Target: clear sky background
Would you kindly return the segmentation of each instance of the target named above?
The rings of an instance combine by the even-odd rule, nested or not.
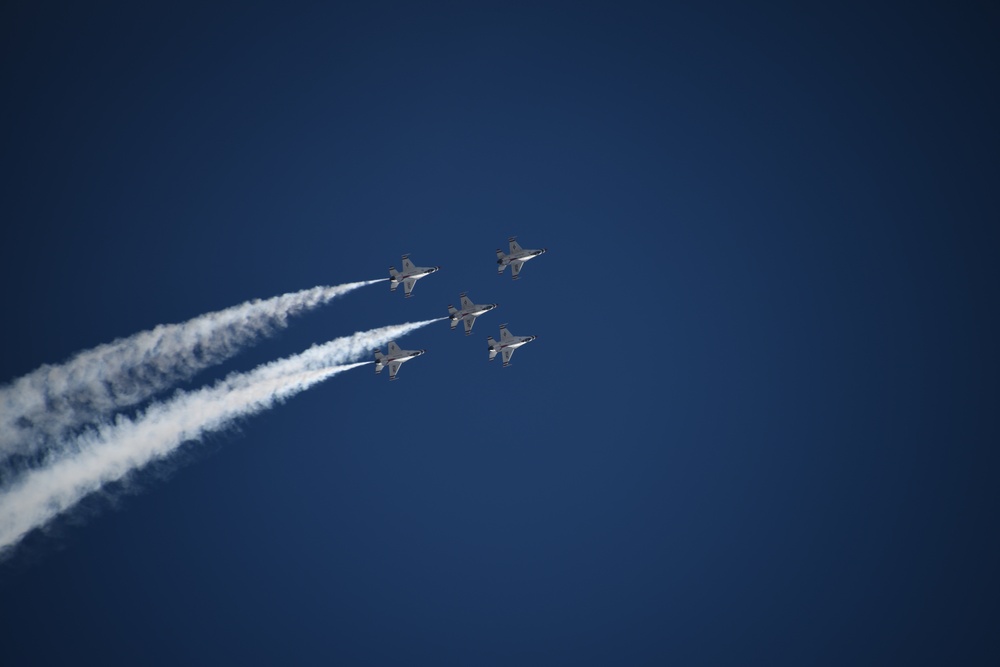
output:
[[[29,538],[0,567],[0,661],[5,665],[105,664],[748,665],[998,664],[997,351],[998,13],[988,2],[966,3],[962,11],[928,3],[717,3],[671,8],[662,3],[240,3],[230,7],[6,3],[0,12],[2,292],[0,383],[114,338],[257,298],[319,285],[378,278],[407,251],[418,265],[442,265],[405,300],[382,282],[339,299],[186,386],[195,386],[356,330],[441,316],[461,292],[501,307],[479,319],[470,338],[439,322],[399,340],[403,348],[427,348],[392,384],[367,366],[350,371],[136,476],[134,491],[98,497]],[[525,266],[519,281],[497,276],[494,251],[512,235],[549,253]],[[486,340],[501,324],[539,339],[518,351],[510,368],[487,362]]]

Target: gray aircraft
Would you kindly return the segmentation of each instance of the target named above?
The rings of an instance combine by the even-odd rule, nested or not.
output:
[[[511,357],[516,349],[530,342],[535,340],[538,336],[513,336],[507,329],[505,324],[500,324],[500,335],[501,339],[498,344],[492,337],[488,337],[489,355],[489,360],[493,361],[498,352],[502,354],[503,367],[509,366]]]
[[[536,250],[524,249],[515,241],[516,237],[509,237],[509,254],[505,254],[501,249],[496,250],[497,256],[498,274],[503,274],[506,267],[509,263],[512,269],[512,275],[514,280],[518,279],[521,268],[524,262],[547,252],[545,248]]]
[[[391,266],[389,270],[390,276],[390,290],[394,292],[401,282],[404,285],[405,297],[409,299],[412,290],[417,280],[440,270],[441,266],[429,267],[416,267],[409,259],[409,255],[405,253],[402,257],[402,272],[397,272],[394,266]]]
[[[390,381],[396,379],[396,375],[400,366],[407,361],[416,357],[424,354],[427,350],[403,350],[394,342],[388,342],[388,355],[383,355],[379,349],[374,350],[376,375],[380,373],[384,366],[388,366],[390,375]]]
[[[450,328],[455,329],[459,321],[463,321],[466,335],[470,335],[472,330],[475,318],[499,306],[496,304],[475,304],[468,298],[466,293],[460,293],[461,305],[461,310],[456,309],[453,305],[449,304],[448,309],[449,310]]]

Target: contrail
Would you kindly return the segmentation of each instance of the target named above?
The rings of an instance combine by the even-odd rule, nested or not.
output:
[[[66,437],[72,430],[129,406],[135,405],[178,382],[191,378],[201,370],[230,358],[251,341],[286,325],[288,317],[315,308],[355,289],[385,280],[381,279],[307,289],[263,300],[254,300],[226,309],[202,315],[183,323],[164,325],[79,353],[63,364],[44,366],[0,389],[0,459],[16,454],[32,454]]]
[[[170,400],[153,404],[134,419],[121,416],[75,438],[70,447],[50,457],[43,467],[29,471],[0,493],[0,554],[14,545],[29,531],[46,523],[104,485],[123,479],[150,462],[167,457],[185,442],[199,439],[207,433],[225,428],[239,419],[262,411],[338,373],[367,363],[342,364],[370,353],[372,348],[443,318],[372,329],[315,346],[300,354],[262,365],[247,373],[234,373],[212,386],[191,392],[178,391]]]

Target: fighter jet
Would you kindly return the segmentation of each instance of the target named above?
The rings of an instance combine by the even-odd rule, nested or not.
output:
[[[400,283],[404,284],[405,297],[409,298],[414,285],[417,280],[441,269],[438,265],[434,267],[416,267],[409,259],[409,255],[405,253],[402,257],[402,263],[403,271],[398,273],[393,265],[389,268],[390,278],[390,290],[394,292]]]
[[[379,349],[374,350],[376,375],[380,373],[384,366],[388,366],[390,375],[390,381],[396,379],[396,375],[400,366],[405,362],[416,357],[424,354],[427,350],[403,350],[394,342],[388,342],[388,356],[383,355]]]
[[[507,329],[505,324],[500,324],[500,331],[501,340],[498,344],[492,337],[488,337],[489,355],[489,360],[493,361],[499,351],[502,355],[503,367],[509,366],[511,357],[515,350],[527,343],[535,340],[538,336],[513,336]]]
[[[503,274],[508,263],[511,267],[514,280],[518,279],[520,270],[523,263],[548,251],[547,249],[527,250],[523,249],[516,241],[516,237],[508,238],[510,254],[506,254],[500,249],[496,250],[497,256],[498,274]]]
[[[470,335],[472,330],[475,318],[497,307],[499,304],[475,304],[468,298],[466,293],[460,293],[461,305],[461,310],[455,309],[453,305],[449,304],[448,308],[449,312],[449,317],[451,321],[450,327],[453,331],[460,320],[463,321],[466,335]]]

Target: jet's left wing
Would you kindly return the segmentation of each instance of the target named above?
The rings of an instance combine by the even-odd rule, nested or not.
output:
[[[410,272],[414,270],[415,266],[411,260],[407,256],[403,256],[402,260],[403,270],[404,273]]]
[[[463,320],[465,329],[465,335],[470,335],[473,327],[474,322],[476,317],[471,315],[467,315]]]
[[[403,281],[405,293],[405,297],[407,298],[411,297],[411,292],[417,280],[413,278],[407,278]]]
[[[388,352],[389,356],[397,355],[401,350],[399,346],[393,341],[388,343]]]
[[[508,347],[502,350],[502,354],[503,366],[505,367],[509,365],[511,356],[516,349]]]
[[[471,309],[474,305],[471,299],[469,299],[465,294],[461,294],[461,304],[462,310],[467,310]]]
[[[512,269],[513,279],[517,279],[522,266],[524,262],[515,260],[510,263]]]
[[[512,236],[509,240],[510,255],[521,252],[522,250],[521,246],[519,245]]]

